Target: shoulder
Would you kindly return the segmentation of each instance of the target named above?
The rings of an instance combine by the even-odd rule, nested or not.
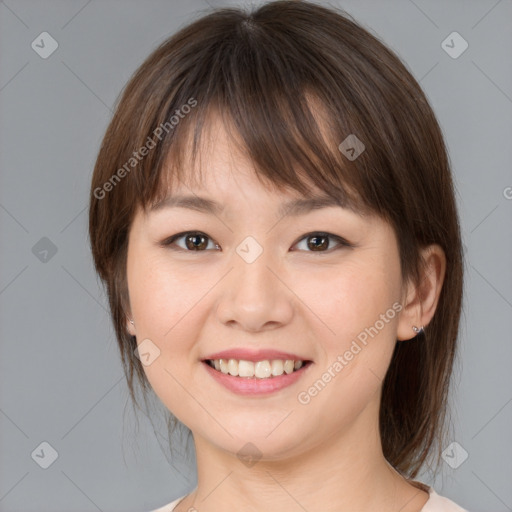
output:
[[[438,495],[432,487],[428,487],[429,498],[420,512],[469,512],[465,509],[464,509],[449,499],[445,497]]]
[[[428,487],[427,491],[429,494],[429,499],[421,510],[421,512],[468,512],[467,510],[462,508],[448,498],[438,495],[432,487]],[[149,512],[172,512],[177,505],[185,496],[183,496],[162,507]]]
[[[177,505],[185,496],[183,496],[175,500],[170,503],[159,508],[151,511],[149,512],[172,512]]]

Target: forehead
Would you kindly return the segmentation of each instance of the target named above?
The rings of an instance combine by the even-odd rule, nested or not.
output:
[[[156,212],[171,208],[180,208],[189,209],[218,216],[222,214],[225,210],[227,205],[225,201],[216,200],[208,196],[195,194],[196,193],[189,194],[180,192],[169,195],[154,204],[149,211]],[[340,198],[331,197],[325,194],[317,194],[309,197],[300,197],[281,202],[277,214],[282,217],[303,215],[318,209],[333,207],[344,208],[358,214],[360,213],[355,211]]]
[[[149,206],[150,212],[173,207],[183,207],[218,215],[226,209],[227,203],[236,203],[245,199],[257,202],[264,196],[263,201],[279,203],[278,214],[282,216],[304,214],[316,209],[328,207],[340,207],[364,217],[370,213],[357,194],[346,186],[342,188],[327,187],[323,189],[319,188],[308,173],[303,171],[295,180],[285,179],[280,170],[277,163],[264,170],[259,170],[251,159],[241,136],[236,130],[231,119],[214,110],[207,114],[201,126],[200,136],[197,141],[197,152],[191,148],[196,134],[192,125],[189,130],[176,160],[176,153],[171,150],[167,156],[162,173],[160,191]],[[295,187],[290,181],[300,181],[303,190]]]

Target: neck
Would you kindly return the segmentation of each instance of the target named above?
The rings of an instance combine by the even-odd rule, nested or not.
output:
[[[429,496],[410,484],[388,464],[383,454],[378,426],[367,421],[366,413],[376,418],[375,411],[363,411],[354,424],[342,434],[338,432],[315,446],[310,446],[299,453],[275,460],[261,459],[252,465],[245,464],[234,454],[221,449],[202,437],[194,434],[197,458],[198,480],[197,488],[177,507],[176,511],[196,509],[201,512],[228,510],[266,511],[270,510],[339,512],[344,511],[385,511],[419,512]]]

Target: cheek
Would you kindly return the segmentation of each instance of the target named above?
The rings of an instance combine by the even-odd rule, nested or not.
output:
[[[352,421],[371,403],[375,406],[380,402],[378,394],[390,362],[396,340],[397,311],[392,307],[396,300],[398,287],[373,266],[370,273],[361,263],[339,272],[329,283],[315,288],[316,308],[311,307],[328,327],[318,331],[317,340],[322,340],[318,344],[322,351],[317,371],[313,377],[304,383],[299,400],[305,412],[309,411],[315,424],[337,429],[342,425]]]
[[[146,255],[139,258],[134,252],[132,262],[127,268],[130,299],[137,326],[137,341],[139,345],[149,339],[157,348],[150,345],[159,355],[148,365],[143,365],[143,369],[153,390],[171,412],[181,420],[187,421],[190,405],[183,397],[183,388],[187,386],[191,364],[198,358],[194,344],[200,323],[196,317],[201,308],[195,307],[203,293],[200,279],[193,281],[184,278],[185,273],[177,274],[175,269],[171,269],[161,259]]]
[[[322,280],[312,278],[304,290],[312,304],[311,308],[326,325],[331,335],[325,337],[333,347],[342,346],[370,328],[377,322],[378,330],[387,331],[394,325],[396,317],[395,310],[389,311],[393,304],[399,297],[399,276],[393,266],[387,265],[383,262],[380,266],[373,261],[366,265],[362,258],[361,261],[348,264],[336,272],[331,273],[327,281],[323,275]],[[386,322],[379,321],[382,315],[386,316]]]
[[[129,294],[134,316],[137,318],[137,330],[149,337],[150,334],[159,339],[170,338],[172,333],[178,326],[183,327],[188,322],[179,322],[194,306],[198,299],[198,295],[201,291],[193,280],[183,278],[184,273],[169,267],[160,255],[137,254],[134,250],[133,257],[128,259],[127,273]]]
[[[383,258],[378,265],[373,258],[367,262],[363,257],[358,261],[348,263],[326,283],[312,282],[317,302],[315,310],[329,329],[323,329],[321,346],[323,351],[319,374],[333,384],[328,384],[329,390],[318,401],[319,410],[332,410],[332,403],[339,403],[340,407],[336,413],[340,415],[339,421],[343,421],[344,415],[356,415],[373,398],[380,388],[390,362],[396,341],[396,333],[398,317],[400,284],[399,268],[393,262]]]
[[[190,368],[195,368],[200,355],[197,341],[201,336],[201,330],[207,321],[209,292],[218,280],[218,274],[201,271],[197,265],[176,267],[170,265],[164,254],[150,254],[138,255],[134,250],[133,259],[129,259],[128,272],[128,281],[131,304],[137,327],[137,343],[148,339],[156,345],[160,355],[148,366],[144,366],[145,373],[155,391],[172,410],[180,405],[174,403],[173,397],[181,397],[183,389],[178,385],[191,379]]]

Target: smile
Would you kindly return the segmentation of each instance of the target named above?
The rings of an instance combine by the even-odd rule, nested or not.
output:
[[[205,362],[219,372],[236,377],[266,379],[278,377],[284,374],[290,374],[299,369],[309,361],[295,360],[283,360],[279,359],[254,361],[231,359],[210,359]]]
[[[255,361],[250,361],[242,359],[221,359],[208,359],[202,360],[203,367],[214,380],[232,393],[245,396],[255,396],[268,395],[282,390],[290,386],[300,379],[309,369],[312,365],[313,361],[288,359],[267,359]]]

